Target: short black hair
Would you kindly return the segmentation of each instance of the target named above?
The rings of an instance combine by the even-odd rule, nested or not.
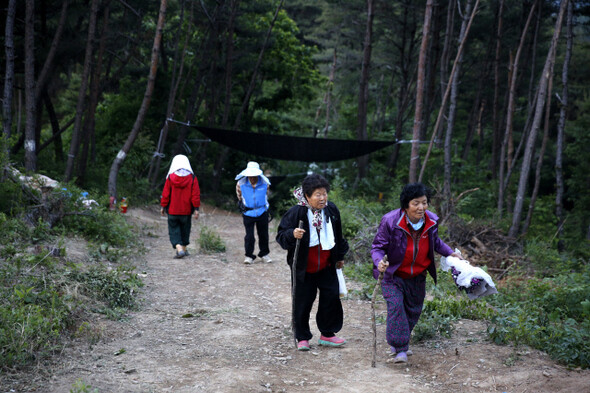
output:
[[[316,189],[325,188],[328,193],[330,188],[329,182],[321,175],[319,174],[311,174],[306,176],[302,182],[302,190],[305,196],[310,197]]]
[[[419,197],[426,196],[428,204],[430,201],[431,194],[430,189],[423,184],[418,182],[416,183],[410,183],[405,185],[400,195],[400,206],[403,210],[409,207],[409,202],[414,199]]]

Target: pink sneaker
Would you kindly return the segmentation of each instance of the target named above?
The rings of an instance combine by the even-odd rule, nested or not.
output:
[[[310,349],[310,345],[308,340],[299,340],[297,346],[298,351],[309,351]]]
[[[322,335],[321,336],[318,343],[321,345],[337,347],[345,344],[346,340],[342,338],[336,336],[330,337],[326,337]]]

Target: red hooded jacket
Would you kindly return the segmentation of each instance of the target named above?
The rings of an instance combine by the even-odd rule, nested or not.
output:
[[[162,207],[167,208],[168,214],[175,215],[191,215],[194,210],[200,208],[200,190],[197,178],[193,175],[181,176],[172,173],[166,180],[162,193],[160,203]]]

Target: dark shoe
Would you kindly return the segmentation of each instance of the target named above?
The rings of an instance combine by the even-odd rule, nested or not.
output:
[[[175,256],[173,257],[176,259],[180,259],[182,258],[187,254],[183,251],[177,251]]]

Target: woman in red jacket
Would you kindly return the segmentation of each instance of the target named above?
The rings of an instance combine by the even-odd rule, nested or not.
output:
[[[172,247],[176,249],[176,253],[175,258],[181,258],[188,254],[186,247],[190,242],[191,220],[191,214],[197,220],[199,216],[200,198],[200,191],[198,181],[194,174],[189,161],[187,157],[183,155],[178,155],[173,158],[161,196],[161,215],[168,214],[168,225],[169,235]]]

